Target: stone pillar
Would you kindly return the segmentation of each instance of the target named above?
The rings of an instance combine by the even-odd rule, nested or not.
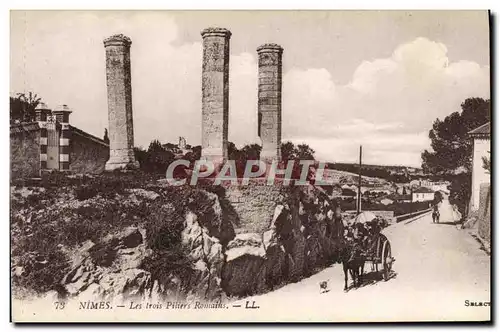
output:
[[[35,110],[35,118],[40,128],[40,174],[41,175],[43,171],[47,169],[47,163],[48,155],[47,157],[48,141],[47,118],[51,115],[51,111],[45,103],[40,103]]]
[[[282,119],[281,110],[282,82],[282,58],[283,48],[276,44],[264,44],[257,48],[259,72],[258,91],[258,134],[262,142],[262,150],[260,156],[261,160],[268,162],[274,160],[281,161],[281,150],[280,152],[281,138]]]
[[[107,85],[108,107],[110,150],[110,157],[105,166],[105,170],[124,169],[133,169],[139,167],[139,163],[135,160],[134,151],[132,100],[130,53],[131,40],[126,36],[119,34],[105,39],[104,44],[106,52],[106,73]]]
[[[214,161],[227,160],[228,125],[229,109],[229,65],[230,41],[231,33],[229,30],[221,28],[207,28],[202,31],[203,45],[202,84],[202,158]]]
[[[57,122],[61,125],[61,132],[59,140],[59,169],[62,171],[69,171],[70,167],[70,137],[71,133],[69,125],[69,116],[72,111],[68,107],[67,105],[60,105],[52,112],[56,117]]]

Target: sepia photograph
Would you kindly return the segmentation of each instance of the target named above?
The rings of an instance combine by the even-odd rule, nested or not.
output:
[[[491,233],[491,34],[493,14],[486,10],[11,10],[9,31],[10,173],[10,316],[13,323],[91,322],[182,323],[309,323],[492,322]]]

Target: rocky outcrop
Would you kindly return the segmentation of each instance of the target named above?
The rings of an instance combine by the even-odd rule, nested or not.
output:
[[[186,226],[182,234],[182,242],[189,252],[188,256],[192,262],[194,270],[190,283],[191,285],[188,296],[193,296],[198,298],[215,299],[222,297],[221,280],[221,273],[224,262],[223,248],[219,241],[216,237],[210,236],[207,228],[201,226],[198,220],[198,216],[190,210],[186,216]]]
[[[151,255],[151,250],[147,249],[144,230],[134,227],[129,227],[118,233],[110,234],[97,244],[88,241],[68,255],[73,258],[71,270],[65,275],[61,283],[68,296],[78,296],[82,298],[122,299],[135,298],[157,300],[160,296],[160,286],[152,281],[150,273],[140,268],[145,258]]]
[[[331,204],[326,196],[316,192],[313,187],[297,188],[291,192],[285,203],[276,205],[271,219],[267,221],[268,229],[261,233],[238,233],[233,240],[228,243],[225,253],[226,259],[222,274],[222,286],[227,295],[244,296],[261,293],[299,279],[332,262],[335,258],[338,239],[334,238],[331,232],[334,214],[331,208]]]
[[[69,191],[64,195],[59,191],[52,201],[47,200],[53,196],[43,192],[21,191],[13,196],[18,207],[11,216],[15,220],[12,235],[20,234],[29,240],[33,231],[46,226],[45,220],[51,217],[55,225],[45,228],[47,234],[63,225],[69,230],[79,230],[79,241],[70,242],[61,237],[47,252],[42,252],[45,246],[33,247],[37,250],[14,251],[12,262],[12,273],[14,280],[23,280],[26,288],[33,288],[31,280],[44,279],[47,287],[38,292],[56,291],[58,296],[78,297],[108,300],[133,299],[154,301],[168,299],[192,299],[223,300],[227,296],[247,296],[265,292],[308,275],[335,260],[337,239],[332,236],[333,211],[328,197],[311,186],[293,187],[266,186],[262,184],[250,184],[250,188],[242,189],[221,188],[166,190],[150,187],[126,190],[118,194],[97,195],[89,198],[85,194],[78,199]],[[115,222],[110,230],[96,222],[102,220],[103,215]],[[30,200],[44,209],[34,209],[32,204],[21,204],[26,197],[41,196],[38,200]],[[87,223],[100,232],[89,237],[86,227],[76,227]],[[106,211],[108,206],[122,212],[121,218],[115,218]],[[55,280],[46,280],[33,273],[39,270]],[[48,255],[57,251],[59,257]],[[53,292],[46,296],[55,296]]]

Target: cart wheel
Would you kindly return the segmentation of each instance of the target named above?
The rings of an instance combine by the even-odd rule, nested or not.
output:
[[[392,259],[391,246],[389,242],[390,241],[385,241],[383,247],[382,253],[383,253],[382,259],[383,273],[383,277],[385,281],[389,280],[390,272],[392,269],[393,257]]]

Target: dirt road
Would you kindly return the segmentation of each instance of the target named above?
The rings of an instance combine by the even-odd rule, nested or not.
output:
[[[411,222],[402,222],[387,228],[383,231],[392,243],[392,255],[396,258],[390,280],[384,282],[380,274],[372,273],[368,263],[365,267],[365,282],[361,287],[343,292],[343,272],[340,264],[333,265],[310,277],[268,293],[234,302],[221,309],[193,310],[143,310],[139,311],[121,309],[109,310],[78,310],[78,303],[68,304],[66,310],[56,310],[53,303],[46,300],[18,303],[13,306],[19,310],[15,315],[17,321],[31,321],[35,315],[42,321],[99,321],[178,322],[182,321],[197,322],[209,321],[214,322],[301,322],[410,321],[431,321],[490,320],[490,307],[480,306],[466,306],[466,302],[490,302],[490,257],[480,249],[479,243],[468,234],[453,225],[453,212],[446,199],[441,206],[441,224],[433,224],[431,215],[427,214]],[[319,282],[329,279],[329,292],[320,293]]]
[[[372,273],[369,264],[365,265],[366,281],[361,287],[343,292],[343,272],[340,264],[335,264],[319,273],[301,281],[263,295],[250,298],[261,309],[272,313],[272,317],[277,321],[374,321],[397,321],[420,320],[432,321],[449,320],[490,320],[490,307],[480,306],[466,306],[466,300],[470,302],[490,302],[490,257],[480,249],[479,243],[468,234],[453,225],[453,213],[450,205],[446,199],[441,205],[441,224],[433,224],[430,213],[411,222],[403,222],[387,228],[384,232],[391,242],[393,255],[396,259],[393,268],[393,277],[385,282],[376,273]],[[319,282],[329,279],[330,292],[320,294]],[[242,320],[251,317],[245,311]]]

